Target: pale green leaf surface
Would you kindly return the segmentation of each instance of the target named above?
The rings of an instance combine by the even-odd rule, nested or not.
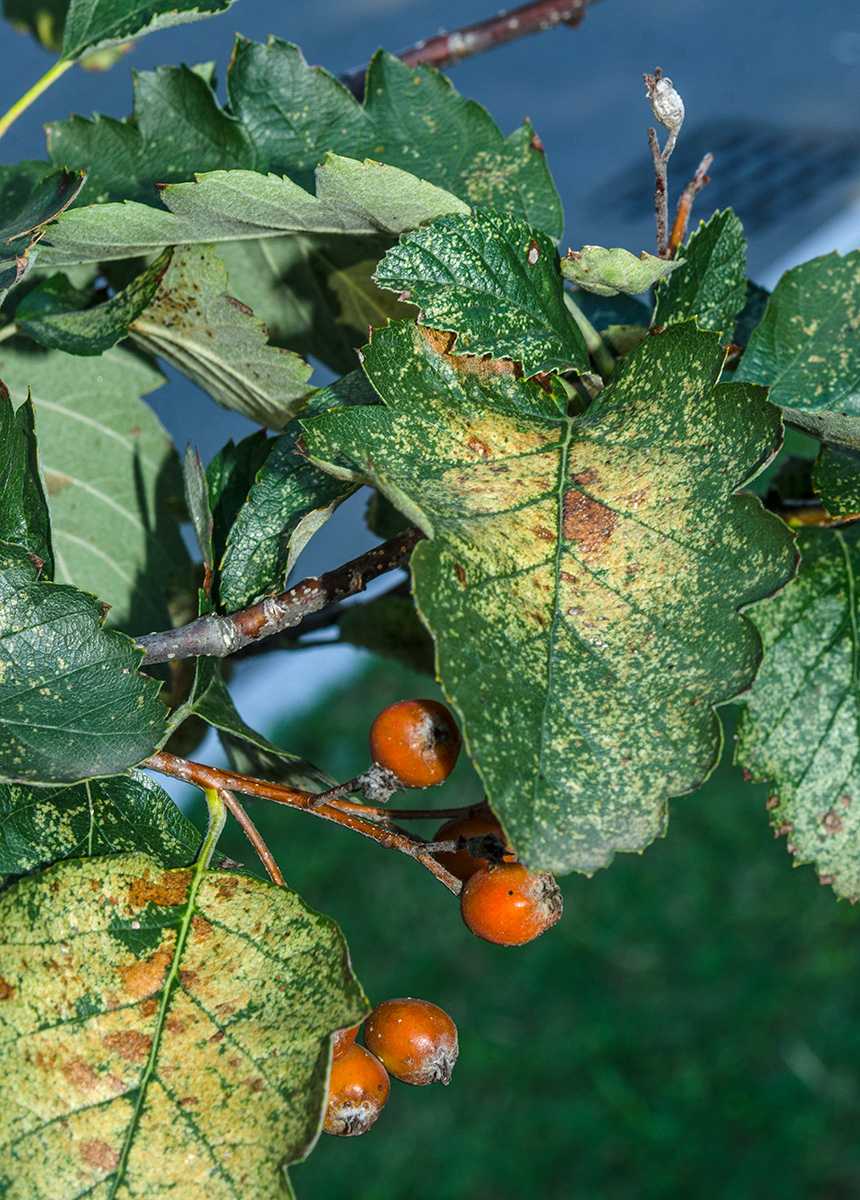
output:
[[[764,662],[740,720],[736,759],[758,779],[768,779],[770,819],[777,831],[785,835],[795,863],[813,863],[823,882],[830,882],[839,897],[860,896],[860,681],[858,677],[858,597],[856,582],[860,576],[859,531],[857,525],[844,529],[801,529],[797,542],[802,556],[800,572],[778,597],[749,611],[764,642]]]
[[[73,288],[72,307],[67,304],[70,285],[63,275],[51,277],[32,290],[17,308],[15,318],[20,330],[45,347],[83,356],[100,355],[127,336],[129,323],[136,319],[150,303],[158,290],[161,279],[171,262],[173,251],[168,249],[126,287],[108,300],[95,306],[83,308],[75,302],[79,294]]]
[[[38,784],[73,782],[90,777],[117,774],[142,761],[156,750],[167,729],[166,710],[157,697],[159,684],[137,673],[142,654],[124,634],[102,628],[102,607],[95,598],[70,586],[41,582],[25,550],[10,545],[0,548],[0,780]]]
[[[165,591],[188,570],[189,558],[182,539],[177,515],[183,509],[181,472],[170,438],[140,396],[160,385],[164,377],[124,349],[115,348],[96,360],[37,350],[7,342],[0,346],[0,374],[16,401],[26,398],[28,387],[32,392],[52,523],[57,579],[91,592],[112,606],[106,622],[136,635],[170,626]]]
[[[328,1079],[332,1032],[361,1020],[370,1007],[351,970],[346,944],[331,920],[310,910],[293,892],[261,880],[222,871],[164,870],[148,857],[124,856],[69,861],[12,885],[0,899],[3,973],[0,1038],[4,1120],[0,1134],[0,1190],[8,1200],[68,1200],[71,1196],[149,1198],[173,1195],[191,1200],[283,1200],[290,1194],[282,1165],[304,1157],[317,1138]]]
[[[838,445],[829,445],[824,443],[813,467],[812,480],[813,486],[828,513],[834,517],[843,517],[860,514],[860,449],[853,449]]]
[[[201,842],[200,834],[161,787],[146,774],[133,770],[129,775],[98,779],[60,788],[34,788],[16,784],[0,785],[0,885],[67,858],[139,852],[153,856],[162,867],[185,866],[195,858]]]
[[[833,411],[851,416],[860,415],[860,249],[841,258],[836,252],[809,261],[783,274],[769,300],[764,318],[753,333],[734,377],[768,385],[772,402],[787,408],[814,414]]]
[[[310,394],[307,382],[313,369],[295,353],[268,345],[266,328],[252,312],[226,292],[227,274],[223,262],[206,246],[178,246],[161,280],[153,302],[128,327],[134,340],[181,371],[221,404],[264,426],[281,429]]]
[[[40,254],[40,264],[49,266],[132,257],[162,250],[165,245],[207,243],[278,236],[288,232],[347,233],[356,234],[401,233],[406,227],[464,207],[456,197],[397,168],[367,163],[352,163],[331,154],[316,172],[317,195],[311,194],[288,179],[241,170],[209,172],[199,175],[194,183],[169,184],[159,193],[169,212],[132,201],[70,210],[50,230]]]
[[[96,51],[101,51],[161,29],[193,21],[226,11],[234,0],[71,0],[66,17],[63,33],[62,54],[63,59],[76,59]]]
[[[308,66],[297,47],[273,37],[265,46],[238,38],[226,77],[229,112],[221,109],[205,81],[189,81],[187,68],[165,68],[136,76],[134,118],[121,122],[100,115],[90,121],[78,116],[49,126],[49,152],[57,165],[92,168],[87,200],[153,200],[155,184],[191,180],[196,172],[233,167],[285,175],[304,187],[312,187],[314,170],[330,152],[355,160],[370,158],[417,175],[472,206],[486,205],[515,213],[556,239],[562,232],[562,208],[539,142],[529,122],[505,139],[483,107],[459,95],[444,76],[429,66],[411,67],[380,51],[371,66],[365,107],[336,79],[320,68]]]
[[[607,249],[599,246],[583,246],[581,251],[569,251],[560,264],[563,277],[586,291],[602,296],[611,296],[620,293],[635,296],[648,290],[653,284],[681,266],[684,260],[669,261],[650,255],[643,251],[638,258],[628,251],[620,248]]]
[[[29,399],[15,411],[5,386],[0,381],[0,542],[14,542],[42,560],[45,577],[52,580],[54,573],[53,555],[49,511],[40,467],[33,406]]]
[[[653,321],[655,327],[681,322],[696,317],[699,328],[720,332],[725,343],[733,340],[736,320],[744,307],[746,296],[746,240],[742,235],[742,225],[731,209],[714,214],[707,223],[702,221],[679,252],[684,261],[683,267],[663,280],[656,289],[656,305]]]
[[[569,419],[541,405],[537,388],[523,381],[467,373],[449,356],[439,355],[416,327],[397,326],[376,335],[366,353],[365,370],[387,406],[336,411],[306,423],[309,454],[333,471],[372,482],[429,535],[411,556],[417,606],[437,642],[437,668],[444,690],[463,718],[467,745],[515,849],[532,866],[590,872],[607,863],[616,849],[639,850],[664,829],[666,797],[697,787],[718,759],[721,728],[712,707],[747,687],[759,663],[760,639],[739,608],[778,589],[791,574],[795,557],[790,532],[753,497],[733,493],[774,455],[781,441],[780,417],[759,389],[717,383],[724,358],[717,337],[687,324],[650,338],[635,348],[587,413]],[[515,387],[521,396],[518,411],[505,390]]]
[[[583,336],[565,304],[557,250],[549,237],[509,214],[484,209],[472,214],[443,217],[427,227],[402,237],[381,262],[374,276],[378,284],[405,295],[421,308],[423,324],[457,333],[456,353],[490,354],[494,358],[508,357],[522,362],[525,375],[571,368],[587,370],[590,364]]]

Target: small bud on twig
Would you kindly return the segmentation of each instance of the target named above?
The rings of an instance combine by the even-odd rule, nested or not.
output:
[[[683,100],[674,87],[671,79],[662,76],[661,68],[656,68],[654,76],[644,74],[648,96],[655,118],[668,130],[674,142],[684,121],[685,111]]]

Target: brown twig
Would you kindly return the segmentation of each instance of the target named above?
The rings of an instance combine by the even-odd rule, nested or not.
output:
[[[709,153],[704,156],[693,177],[686,185],[679,200],[675,219],[669,239],[667,257],[671,259],[675,257],[680,246],[686,235],[692,204],[695,198],[711,179],[707,172],[713,161],[713,154]]]
[[[660,148],[655,128],[648,128],[648,135],[649,143],[652,153],[655,171],[655,210],[658,257],[665,257],[668,251],[668,204],[667,181],[667,162]]]
[[[259,780],[232,772],[197,763],[161,750],[141,765],[146,768],[177,778],[201,788],[214,789],[220,793],[235,792],[287,805],[349,828],[375,841],[385,848],[396,849],[417,860],[429,870],[456,896],[461,891],[461,882],[437,862],[425,848],[425,840],[409,834],[387,823],[378,825],[367,819],[360,806],[345,811],[333,805],[314,806],[315,794]]]
[[[232,792],[226,789],[221,789],[219,793],[228,809],[236,819],[260,859],[270,878],[277,885],[286,887],[286,882],[271,852],[253,822]]]
[[[137,645],[145,650],[141,666],[193,657],[225,657],[252,643],[297,625],[308,615],[364,590],[368,582],[382,574],[406,565],[416,544],[424,535],[416,529],[410,529],[338,568],[319,577],[309,577],[279,595],[268,596],[261,602],[227,616],[209,614],[177,629],[149,634],[135,639]]]
[[[533,0],[519,7],[450,33],[443,32],[397,53],[397,57],[411,66],[424,62],[442,70],[467,58],[520,38],[564,24],[576,28],[584,18],[586,9],[598,0]],[[342,74],[339,79],[359,100],[364,97],[366,66]]]

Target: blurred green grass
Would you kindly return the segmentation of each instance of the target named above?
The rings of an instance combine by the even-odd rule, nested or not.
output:
[[[745,783],[730,764],[731,730],[722,764],[703,790],[672,802],[668,837],[639,855],[623,855],[591,880],[575,875],[562,880],[566,911],[559,925],[528,947],[506,949],[478,941],[461,924],[456,901],[418,865],[344,830],[262,802],[248,805],[292,888],[342,925],[355,969],[373,1003],[403,994],[425,997],[449,1011],[459,1027],[461,1051],[451,1086],[416,1089],[394,1082],[388,1106],[370,1134],[353,1140],[323,1137],[308,1161],[290,1171],[299,1200],[519,1200],[529,1197],[665,1200],[852,1200],[860,1195],[860,975],[857,968],[857,912],[819,885],[810,866],[792,870],[783,839],[775,841],[766,819],[763,787]],[[379,661],[278,734],[275,740],[344,780],[367,766],[367,731],[376,711],[398,698],[439,694],[427,677]],[[463,761],[447,784],[431,793],[410,793],[404,804],[447,806],[470,802],[482,795],[474,771]],[[249,847],[231,834],[224,851],[251,865]]]

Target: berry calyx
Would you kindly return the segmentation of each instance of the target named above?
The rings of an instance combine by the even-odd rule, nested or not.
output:
[[[403,1082],[423,1087],[437,1081],[447,1085],[458,1054],[457,1028],[449,1015],[433,1003],[413,998],[390,999],[377,1006],[368,1018],[364,1030],[365,1043],[390,1073]]]
[[[383,769],[390,771],[408,788],[424,788],[441,783],[449,776],[455,765],[461,748],[461,738],[453,717],[445,706],[433,699],[403,700],[385,708],[374,720],[370,733],[370,748],[373,762]]]
[[[515,856],[507,845],[500,823],[490,812],[464,817],[455,817],[443,824],[431,840],[438,842],[462,839],[467,843],[471,841],[471,845],[465,844],[455,851],[439,851],[435,853],[436,860],[458,879],[464,882],[491,861],[515,862]],[[489,839],[484,846],[472,840],[481,838]],[[497,847],[490,841],[497,838]]]
[[[465,883],[460,897],[462,918],[472,933],[485,940],[502,945],[521,945],[531,941],[558,921],[562,913],[562,895],[552,875],[545,872],[530,872],[521,863],[505,863],[496,867],[485,867],[474,873]]]
[[[337,1136],[357,1136],[367,1132],[379,1116],[389,1096],[390,1082],[385,1067],[363,1046],[353,1044],[343,1057],[332,1063],[327,1107],[323,1128],[325,1132]]]
[[[333,1035],[332,1044],[332,1062],[337,1061],[344,1057],[354,1043],[359,1029],[359,1024],[347,1029],[339,1031]]]

